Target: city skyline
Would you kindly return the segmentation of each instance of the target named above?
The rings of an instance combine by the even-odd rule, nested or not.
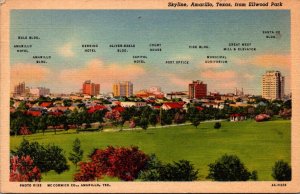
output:
[[[17,83],[23,81],[35,87],[41,85],[51,89],[55,93],[78,91],[83,80],[91,80],[101,84],[101,93],[111,92],[111,85],[122,80],[131,80],[136,91],[156,85],[161,87],[165,92],[178,91],[187,91],[189,82],[193,80],[203,80],[208,86],[207,91],[232,92],[236,88],[243,88],[248,93],[261,95],[261,76],[268,70],[279,70],[286,78],[286,93],[290,93],[290,11],[264,11],[231,11],[181,10],[173,11],[145,10],[141,11],[129,10],[62,11],[27,11],[13,10],[11,16],[11,89]],[[230,43],[250,42],[257,51],[242,51],[236,52],[222,50]],[[33,44],[28,53],[17,53],[13,45],[26,45]],[[280,36],[274,39],[266,39],[262,31],[280,31]],[[115,48],[116,44],[130,44],[135,46],[128,48],[128,52],[118,53]],[[220,59],[228,63],[205,63],[209,56],[224,56]],[[52,56],[43,64],[36,64],[32,56]],[[82,51],[85,44],[97,45],[95,54]],[[162,51],[158,52],[149,51],[151,43],[160,43]],[[39,36],[40,40],[25,40],[17,38],[17,36]],[[145,63],[134,63],[133,56],[141,56]],[[188,47],[192,45],[208,46],[208,49],[193,49]],[[188,64],[165,63],[172,60],[177,61],[188,61]],[[260,17],[260,20],[248,20],[253,16]],[[49,30],[45,26],[52,26],[51,34]],[[223,33],[216,30],[223,29]]]
[[[261,84],[262,88],[261,94],[257,95],[270,100],[279,99],[283,99],[285,95],[289,95],[291,93],[285,93],[285,78],[280,71],[270,70],[272,71],[266,71],[262,76]],[[125,97],[140,95],[146,91],[153,94],[155,93],[166,94],[169,92],[164,92],[160,86],[153,86],[153,85],[148,88],[140,88],[136,90],[133,90],[134,83],[130,81],[120,81],[112,84],[112,91],[106,92],[107,95],[111,93],[115,96],[120,96],[118,97],[127,96]],[[218,91],[213,92],[211,91],[207,91],[207,84],[202,81],[198,80],[191,80],[188,84],[188,90],[182,91],[170,91],[173,92],[187,92],[190,99],[199,98],[208,96],[207,93],[217,93],[222,95],[227,93],[221,93]],[[96,96],[100,94],[106,94],[100,92],[100,83],[93,83],[92,80],[84,80],[82,87],[79,91],[75,91],[68,93],[60,93],[63,94],[71,94],[78,93],[86,95]],[[14,86],[14,94],[19,95],[24,95],[27,89],[31,93],[31,89],[47,89],[47,94],[50,95],[50,89],[41,86],[33,88],[26,86],[24,81]],[[235,92],[231,91],[226,94],[244,95],[244,88],[235,88]],[[246,95],[254,95],[250,93],[246,93]]]

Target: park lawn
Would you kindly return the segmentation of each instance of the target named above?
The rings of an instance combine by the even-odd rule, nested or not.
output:
[[[84,161],[88,160],[88,156],[94,148],[104,148],[110,145],[117,146],[128,146],[132,145],[137,146],[143,151],[148,154],[154,153],[161,161],[166,162],[178,161],[182,159],[191,161],[199,171],[199,180],[207,180],[208,170],[208,164],[213,162],[224,154],[236,154],[250,171],[256,170],[258,174],[258,179],[262,181],[269,181],[273,180],[271,175],[272,171],[272,167],[276,161],[282,159],[290,164],[291,160],[291,124],[290,120],[278,120],[258,123],[252,120],[237,122],[222,122],[222,126],[219,130],[213,128],[214,123],[202,123],[196,128],[190,125],[184,126],[174,126],[166,128],[157,128],[142,130],[115,132],[82,132],[78,134],[73,130],[59,132],[55,135],[52,131],[44,135],[41,133],[25,136],[10,137],[11,143],[9,148],[14,149],[22,142],[23,137],[30,141],[36,141],[43,144],[51,143],[58,145],[64,149],[67,157],[72,148],[72,144],[75,138],[79,138],[84,152]],[[76,170],[73,164],[69,162],[71,169],[60,174],[51,171],[42,175],[42,181],[72,181]],[[105,180],[117,180],[108,178]]]

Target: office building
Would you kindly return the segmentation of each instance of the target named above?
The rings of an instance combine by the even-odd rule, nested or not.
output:
[[[207,95],[207,84],[203,83],[202,81],[196,80],[189,84],[189,98],[192,99],[198,99],[204,97],[208,96]]]
[[[25,93],[25,82],[21,82],[23,83],[20,83],[14,87],[14,95],[24,95]]]
[[[96,84],[91,82],[91,80],[88,80],[83,83],[82,92],[84,94],[92,96],[96,96],[100,94],[100,84]]]
[[[43,87],[38,87],[34,88],[30,88],[29,91],[30,94],[37,97],[42,96],[46,96],[50,94],[50,89]]]
[[[283,99],[284,95],[284,75],[283,77],[280,71],[266,71],[266,72],[262,77],[262,97],[266,99],[272,100],[277,99]]]
[[[133,84],[129,81],[122,81],[124,82],[120,82],[113,84],[113,92],[114,96],[121,97],[126,97],[124,96],[128,97],[133,96]]]

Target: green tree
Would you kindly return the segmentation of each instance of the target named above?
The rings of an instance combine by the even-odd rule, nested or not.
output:
[[[148,124],[149,122],[147,118],[145,117],[141,118],[141,119],[139,123],[139,125],[142,129],[146,130],[148,128]]]
[[[169,164],[171,163],[162,166],[159,171],[161,181],[190,181],[197,180],[198,176],[198,172],[190,162],[186,160],[181,160],[177,162],[173,162],[173,164]]]
[[[199,113],[195,113],[197,114],[192,115],[190,119],[191,122],[193,126],[195,126],[197,129],[198,125],[200,125],[200,122],[201,118]]]
[[[147,163],[145,170],[141,171],[138,178],[145,181],[158,181],[162,178],[160,178],[160,174],[159,170],[163,165],[161,161],[159,160],[158,159],[155,154],[151,154]]]
[[[152,112],[149,117],[149,122],[152,126],[156,127],[156,126],[158,122],[157,115],[153,112]]]
[[[76,108],[74,111],[69,114],[67,120],[69,121],[67,122],[76,126],[76,132],[79,133],[79,129],[83,122],[80,114]]]
[[[275,180],[280,181],[290,181],[291,179],[291,168],[288,163],[283,161],[284,160],[278,160],[280,161],[276,161],[274,167],[272,169],[272,176]]]
[[[64,154],[64,153],[63,149],[58,146],[48,144],[45,148],[47,154],[45,160],[46,161],[45,163],[48,169],[51,170],[51,169],[60,174],[61,173],[64,171],[69,169],[69,167],[67,164],[67,160]]]
[[[78,162],[82,160],[83,156],[83,150],[81,148],[81,143],[79,139],[77,138],[76,138],[73,143],[72,151],[74,151],[69,154],[70,156],[67,158],[77,167]]]
[[[99,122],[100,124],[104,122],[105,112],[106,114],[107,110],[99,110],[95,111],[92,115],[92,121],[95,122]]]
[[[135,117],[133,117],[133,122],[134,122],[136,126],[140,126],[140,124],[141,118],[137,116]]]
[[[214,124],[214,128],[217,129],[221,128],[221,123],[219,122],[217,122]]]
[[[26,102],[25,101],[21,101],[23,102],[20,102],[19,106],[17,108],[18,111],[23,111],[27,110]]]
[[[36,133],[37,132],[39,128],[38,125],[39,121],[39,117],[30,117],[29,119],[29,123],[28,124],[29,128],[32,133]]]
[[[215,113],[211,113],[209,108],[204,109],[201,111],[199,111],[196,107],[192,106],[191,105],[188,109],[187,113],[187,117],[194,127],[195,126],[197,128],[201,121],[206,119],[205,114],[210,115],[214,114]]]
[[[16,137],[23,123],[23,119],[20,117],[18,117],[14,119],[11,119],[10,124],[10,128],[14,133]]]
[[[171,111],[169,111],[161,110],[161,125],[171,125],[172,123],[173,118],[172,115]]]
[[[177,162],[162,164],[162,162],[157,159],[155,155],[151,155],[147,165],[146,170],[144,170],[140,173],[139,178],[140,179],[146,181],[193,181],[198,179],[198,170],[194,168],[193,164],[186,160],[181,160]]]
[[[121,131],[126,121],[129,121],[131,119],[131,115],[130,110],[129,108],[125,108],[125,110],[119,114],[121,115],[120,124],[119,124],[121,128]]]
[[[47,116],[45,115],[43,116],[42,116],[39,118],[38,127],[41,131],[42,130],[44,136],[44,133],[47,128]]]
[[[19,146],[20,147],[17,147],[16,151],[11,151],[13,155],[17,155],[18,157],[27,156],[29,155],[33,160],[33,165],[38,167],[41,171],[42,172],[47,172],[51,170],[58,172],[56,173],[60,173],[68,169],[69,167],[67,164],[67,160],[62,149],[60,147],[53,145],[46,145],[48,146],[41,145],[37,142],[31,142],[31,144],[28,140],[24,139],[23,140]]]
[[[250,176],[250,179],[253,180],[258,180],[258,175],[256,170],[252,171],[252,172]]]
[[[68,107],[72,105],[72,100],[68,99],[64,99],[63,102],[64,106]]]
[[[256,180],[257,179],[257,175],[256,171],[250,172],[247,169],[244,165],[236,155],[227,155],[225,154],[214,163],[209,164],[209,174],[206,178],[212,179],[216,181],[246,181],[252,178],[252,179]]]
[[[75,116],[77,116],[77,120],[75,122],[79,124],[77,125],[83,125],[81,124],[85,123],[85,128],[90,128],[91,126],[91,117],[87,111],[88,110],[84,107],[81,107],[79,110],[77,115]]]
[[[69,130],[69,128],[68,117],[64,114],[58,117],[59,123],[60,124],[62,124],[65,131]]]
[[[292,107],[292,101],[290,100],[288,100],[283,103],[283,108],[291,109]]]
[[[181,110],[180,110],[176,112],[174,118],[174,123],[178,124],[186,122],[185,121],[185,111]]]
[[[57,117],[53,115],[49,115],[47,118],[47,124],[48,126],[52,126],[54,130],[54,131],[56,135],[56,127],[58,124],[58,117]]]
[[[14,103],[14,99],[12,98],[10,98],[10,107],[13,107]]]

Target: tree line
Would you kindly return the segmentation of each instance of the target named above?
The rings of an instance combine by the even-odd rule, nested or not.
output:
[[[106,176],[115,177],[120,180],[127,181],[141,180],[142,181],[195,181],[199,179],[199,172],[190,161],[184,160],[175,161],[171,163],[163,163],[153,154],[149,155],[145,153],[136,146],[126,147],[117,147],[109,146],[103,149],[94,149],[90,155],[88,161],[82,161],[83,155],[80,141],[77,137],[73,143],[73,148],[69,155],[68,159],[76,166],[76,172],[73,177],[75,181],[97,181]],[[26,181],[41,181],[42,177],[41,173],[53,170],[59,174],[69,169],[64,151],[59,146],[53,145],[41,145],[35,141],[31,143],[24,139],[15,151],[11,151],[10,170],[10,181],[15,181],[19,182]],[[225,154],[213,162],[208,165],[209,173],[205,179],[216,181],[246,181],[250,180],[254,181],[258,180],[258,171],[249,171],[242,161],[235,155],[229,155]],[[291,168],[289,164],[282,160],[277,160],[272,169],[272,177],[278,181],[291,181]]]
[[[91,128],[91,123],[99,122],[100,124],[95,127],[95,130],[102,130],[104,126],[109,124],[122,130],[126,121],[130,128],[140,127],[146,130],[149,126],[164,125],[178,124],[187,122],[191,122],[196,127],[199,125],[201,121],[216,119],[229,119],[231,114],[241,114],[249,118],[253,118],[257,115],[263,113],[271,116],[278,115],[285,119],[289,119],[291,116],[291,101],[276,101],[270,102],[265,100],[263,105],[258,104],[256,107],[250,105],[246,107],[238,107],[226,106],[222,109],[211,107],[202,107],[201,103],[188,104],[187,109],[177,109],[163,110],[162,108],[158,109],[154,109],[149,106],[141,107],[126,107],[121,111],[116,111],[113,106],[111,111],[105,110],[97,110],[93,112],[89,112],[87,108],[83,106],[73,111],[68,110],[63,113],[55,115],[45,113],[40,116],[35,116],[29,115],[24,109],[18,109],[14,112],[10,114],[10,131],[11,135],[25,135],[40,132],[45,132],[48,128],[52,128],[55,134],[58,128],[66,130],[70,128],[75,128],[78,132],[84,128]]]

